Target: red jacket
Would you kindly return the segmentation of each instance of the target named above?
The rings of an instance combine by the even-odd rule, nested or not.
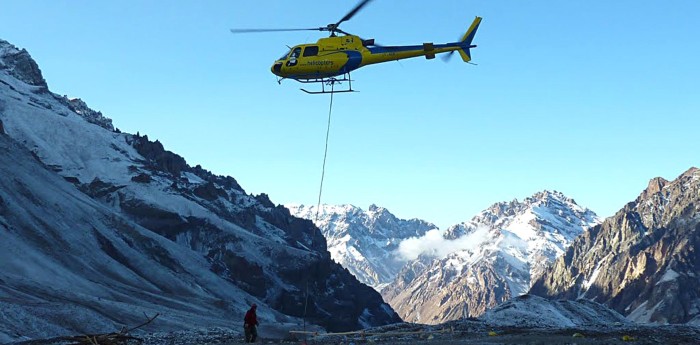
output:
[[[247,325],[258,325],[258,323],[256,313],[256,308],[250,308],[246,313],[244,319],[244,323]]]

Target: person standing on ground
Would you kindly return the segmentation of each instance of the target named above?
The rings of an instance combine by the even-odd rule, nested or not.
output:
[[[257,320],[256,310],[257,306],[256,304],[252,304],[251,308],[246,312],[244,319],[244,325],[245,343],[254,343],[257,337],[257,325],[259,324]]]

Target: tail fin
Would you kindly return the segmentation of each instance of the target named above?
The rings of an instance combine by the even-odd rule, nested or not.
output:
[[[460,55],[465,62],[471,61],[470,48],[476,47],[476,45],[472,45],[472,41],[481,22],[482,18],[477,16],[463,37],[462,37],[459,51]]]

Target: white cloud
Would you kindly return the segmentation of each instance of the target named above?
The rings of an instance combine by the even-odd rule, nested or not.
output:
[[[475,248],[487,239],[488,232],[488,228],[484,227],[479,227],[473,232],[454,240],[444,239],[443,232],[437,229],[429,231],[422,237],[413,237],[405,240],[400,243],[396,253],[398,257],[404,260],[415,260],[419,255],[424,254],[437,257],[441,259],[454,252],[462,250],[470,250]]]

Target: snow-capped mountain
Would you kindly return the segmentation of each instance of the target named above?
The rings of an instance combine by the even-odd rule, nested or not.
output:
[[[700,169],[692,168],[673,181],[668,181],[662,178],[654,178],[636,200],[627,204],[624,208],[574,241],[563,257],[559,258],[546,273],[533,284],[531,293],[543,296],[572,299],[584,298],[605,304],[633,320],[640,322],[700,324],[700,222]]]
[[[251,303],[257,303],[263,326],[297,328],[306,309],[307,324],[317,324],[329,330],[348,330],[401,321],[376,291],[360,283],[331,259],[321,232],[309,221],[292,217],[286,208],[274,205],[265,194],[249,196],[232,177],[214,175],[198,166],[190,167],[183,158],[144,136],[118,132],[107,118],[78,99],[71,99],[51,93],[38,67],[27,53],[0,39],[0,229],[0,342],[22,339],[79,333],[111,332],[143,321],[144,313],[162,315],[145,330],[169,330],[212,326],[240,328],[242,315]],[[310,301],[305,309],[306,290]]]
[[[452,226],[444,232],[444,244],[464,249],[454,251],[445,257],[431,257],[428,252],[406,265],[394,282],[382,290],[382,295],[406,321],[433,324],[455,319],[480,315],[490,308],[513,297],[526,293],[532,281],[540,276],[546,266],[565,251],[574,238],[590,227],[600,222],[597,216],[591,211],[578,205],[571,199],[558,192],[543,191],[521,201],[502,202],[493,205],[467,222]]]
[[[320,209],[315,206],[308,206],[296,204],[287,204],[286,206],[294,216],[311,220],[319,227],[326,239],[332,258],[346,268],[362,282],[379,290],[394,279],[406,261],[395,254],[400,242],[408,238],[423,236],[427,231],[438,228],[433,224],[417,219],[406,220],[397,218],[385,208],[371,205],[366,212],[360,208],[350,205],[321,205]]]

